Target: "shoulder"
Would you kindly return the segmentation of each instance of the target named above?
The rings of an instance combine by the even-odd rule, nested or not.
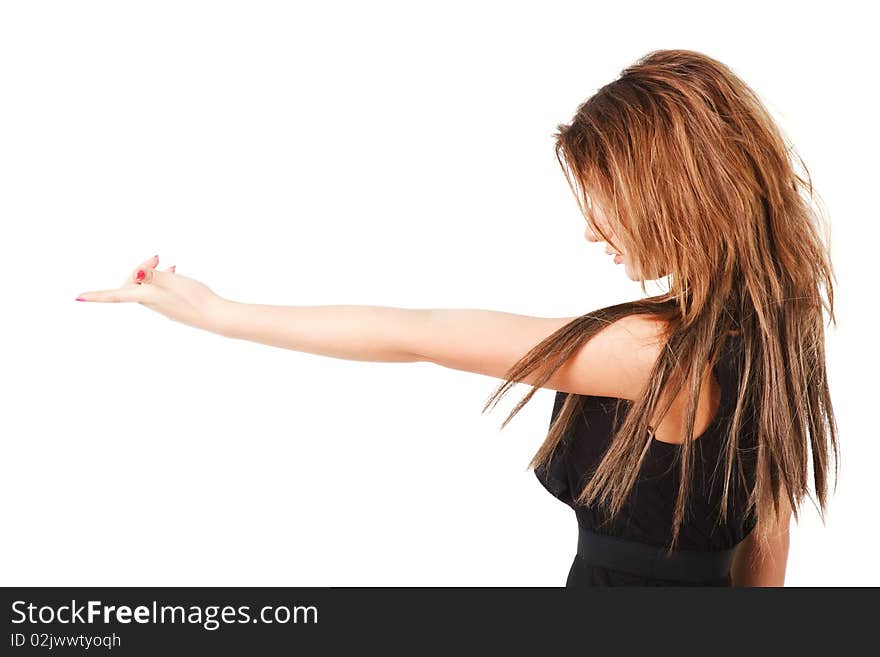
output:
[[[669,329],[668,322],[657,317],[641,314],[632,314],[618,320],[609,326],[619,332],[623,340],[629,339],[631,346],[657,347],[661,349],[665,342]],[[622,334],[628,334],[628,338]]]
[[[668,334],[668,322],[648,315],[629,315],[608,324],[583,345],[555,374],[547,386],[557,390],[584,395],[613,397],[633,400],[639,396],[647,384],[653,367],[665,346]]]

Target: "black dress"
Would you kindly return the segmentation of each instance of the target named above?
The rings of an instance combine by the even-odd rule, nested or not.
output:
[[[580,395],[581,409],[574,412],[572,422],[550,459],[535,470],[536,477],[550,493],[574,509],[580,532],[609,536],[646,545],[665,549],[671,541],[673,515],[680,474],[676,456],[681,447],[676,444],[653,440],[628,500],[620,513],[612,522],[599,506],[580,506],[574,502],[609,444],[614,430],[622,421],[632,402],[618,398]],[[747,492],[734,475],[731,482],[727,522],[717,524],[723,491],[724,468],[722,447],[735,402],[742,365],[742,349],[738,339],[729,338],[712,368],[720,387],[720,405],[710,425],[694,442],[694,466],[691,492],[676,549],[687,551],[727,551],[745,538],[755,525],[754,509],[746,512]],[[729,569],[725,574],[697,581],[680,578],[663,578],[636,572],[599,566],[576,553],[567,578],[566,587],[615,586],[731,586]],[[745,413],[740,457],[749,489],[754,485],[754,418]],[[567,393],[557,391],[551,418],[551,423],[561,409]]]

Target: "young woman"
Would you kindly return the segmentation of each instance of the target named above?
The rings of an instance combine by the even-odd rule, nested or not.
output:
[[[411,309],[363,306],[294,307],[244,303],[222,298],[200,282],[159,266],[158,255],[141,263],[118,289],[83,293],[80,301],[137,302],[174,320],[230,337],[342,359],[396,362],[423,361],[504,379],[483,411],[517,381],[533,386],[505,420],[503,427],[541,387],[557,391],[548,435],[530,464],[543,485],[575,510],[580,534],[566,586],[625,585],[784,585],[789,523],[813,485],[824,520],[831,455],[838,461],[837,431],[826,377],[823,307],[833,322],[833,278],[823,215],[814,204],[812,183],[795,173],[794,152],[754,92],[721,62],[690,50],[661,50],[647,54],[579,106],[572,120],[555,132],[557,157],[585,219],[587,240],[602,242],[646,295],[645,281],[666,278],[668,293],[610,306],[577,317],[545,318],[474,309]]]

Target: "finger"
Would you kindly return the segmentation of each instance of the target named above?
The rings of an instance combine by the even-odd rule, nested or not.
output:
[[[165,287],[169,282],[169,277],[174,275],[176,271],[176,265],[170,267],[165,270],[159,270],[151,268],[144,268],[140,269],[135,272],[134,282],[139,285],[150,284],[161,287]]]
[[[163,270],[151,269],[143,270],[145,273],[143,278],[140,282],[142,285],[148,283],[158,287],[167,287],[174,284],[173,282],[175,275],[174,265],[170,268]]]
[[[109,302],[109,303],[132,302],[142,302],[145,298],[145,290],[139,286],[128,286],[121,288],[115,289],[91,291],[82,293],[77,297],[77,301]]]
[[[144,268],[135,273],[135,287],[142,287],[148,284],[158,287],[166,288],[173,284],[175,271],[151,269],[152,268]]]
[[[121,287],[123,287],[130,284],[139,282],[137,279],[138,271],[144,271],[148,268],[154,268],[158,266],[159,258],[158,254],[146,260],[141,263],[136,267],[132,271],[123,281]]]
[[[156,282],[158,272],[154,268],[144,267],[137,270],[134,277],[134,283],[142,285]]]
[[[143,285],[150,284],[155,286],[164,287],[169,283],[169,277],[174,276],[174,271],[151,269],[153,268],[143,268],[136,271],[134,283],[137,285]]]

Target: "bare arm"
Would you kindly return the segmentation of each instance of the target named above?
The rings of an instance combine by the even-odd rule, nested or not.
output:
[[[211,329],[223,336],[257,342],[271,346],[342,359],[381,362],[410,362],[418,360],[410,350],[413,335],[421,331],[428,310],[356,305],[288,306],[245,303],[224,300]]]
[[[412,309],[362,305],[284,306],[242,303],[224,299],[218,306],[209,330],[231,338],[244,339],[278,347],[349,360],[393,362],[431,362],[450,368],[502,378],[507,370],[532,347],[574,318],[544,318],[480,309]],[[660,327],[638,316],[620,320],[604,329],[563,366],[545,386],[561,391],[629,398],[641,385],[637,378],[648,371],[660,348],[652,338]]]
[[[350,360],[396,362],[426,361],[450,368],[501,378],[534,346],[575,318],[571,317],[547,318],[480,309],[414,309],[358,305],[292,306],[242,303],[223,298],[199,281],[176,272],[176,267],[158,270],[158,254],[136,266],[119,288],[83,292],[77,300],[115,303],[135,301],[175,321],[230,337],[314,354]],[[661,322],[644,316],[627,316],[605,326],[563,364],[543,386],[570,393],[635,399],[642,390],[660,352],[665,327]],[[534,386],[535,380],[527,376],[522,382]]]
[[[736,550],[731,570],[731,578],[734,587],[780,587],[784,586],[789,549],[789,530],[791,511],[788,507],[786,511],[782,516],[780,524],[774,532],[769,542],[769,550],[762,556],[757,546],[754,533],[747,536]]]

